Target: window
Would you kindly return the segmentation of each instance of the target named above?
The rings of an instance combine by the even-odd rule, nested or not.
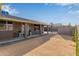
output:
[[[7,22],[6,26],[6,30],[10,31],[13,30],[13,26],[12,22]]]
[[[9,31],[13,30],[13,26],[12,22],[0,21],[0,31]]]
[[[5,22],[4,21],[0,21],[0,31],[4,31],[6,29]]]

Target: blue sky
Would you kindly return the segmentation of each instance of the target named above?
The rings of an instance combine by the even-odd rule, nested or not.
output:
[[[41,21],[48,23],[58,23],[67,24],[71,23],[72,25],[77,24],[79,24],[79,4],[73,4],[61,3],[63,4],[57,3],[59,4],[55,3],[50,4],[46,3],[44,3],[40,4],[42,3],[38,4],[40,3],[34,4],[35,3],[30,3],[26,4],[28,3],[24,4],[19,3],[17,4],[11,3],[9,4],[3,4],[3,5],[2,9],[9,12],[12,16],[13,15],[25,18],[34,20]]]

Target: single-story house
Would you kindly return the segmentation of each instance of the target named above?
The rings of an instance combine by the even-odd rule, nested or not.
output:
[[[21,37],[27,38],[28,36],[39,35],[43,34],[44,32],[44,26],[49,26],[47,24],[40,22],[28,19],[25,19],[23,18],[10,15],[6,15],[0,14],[0,41],[4,40],[8,40],[12,38]]]

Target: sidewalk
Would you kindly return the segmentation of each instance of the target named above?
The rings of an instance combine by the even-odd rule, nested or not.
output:
[[[74,56],[76,52],[75,50],[76,48],[75,48],[75,43],[73,41],[71,41],[72,39],[70,36],[62,35],[62,36],[58,34],[53,37],[53,36],[50,38],[50,40],[43,44],[44,44],[38,47],[29,52],[25,54],[24,54],[24,56],[32,55],[31,56]],[[63,37],[65,37],[64,39]],[[62,37],[62,36],[64,36]],[[66,39],[67,38],[67,39]]]

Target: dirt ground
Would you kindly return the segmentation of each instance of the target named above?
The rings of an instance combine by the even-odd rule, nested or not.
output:
[[[29,55],[33,55],[38,56],[36,55],[46,56],[51,55],[49,56],[53,55],[51,56],[56,55],[56,56],[59,55],[57,56],[64,55],[62,56],[71,55],[75,55],[75,44],[72,40],[71,42],[71,37],[70,36],[62,35],[62,36],[58,34],[52,34],[54,35],[50,34],[48,35],[41,36],[39,37],[33,38],[26,40],[21,41],[14,43],[1,46],[0,47],[0,55],[5,56],[12,56],[10,55],[15,56],[21,56],[21,55],[25,56]]]

